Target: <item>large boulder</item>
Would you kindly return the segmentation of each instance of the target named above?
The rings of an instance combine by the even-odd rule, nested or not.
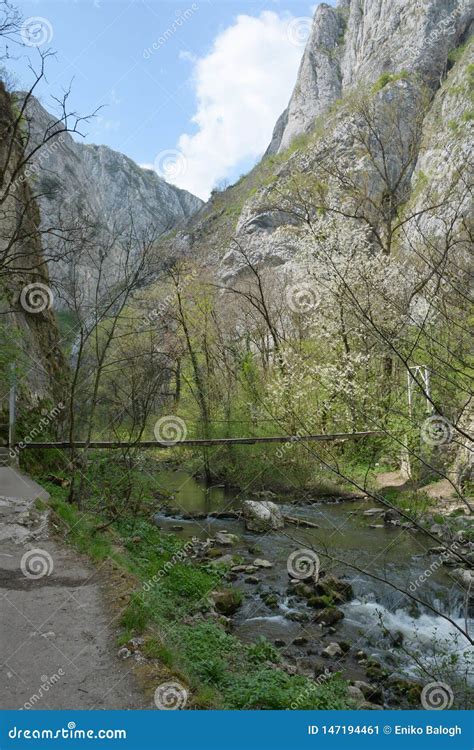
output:
[[[234,546],[238,543],[239,539],[237,535],[228,532],[222,531],[218,531],[215,536],[215,540],[219,545],[224,546]]]
[[[239,591],[228,589],[229,590],[215,591],[211,593],[211,600],[213,601],[215,610],[220,614],[230,616],[234,614],[239,607],[242,601],[242,596]]]
[[[245,500],[242,505],[242,511],[245,522],[246,528],[251,531],[262,533],[272,530],[276,530],[284,528],[284,521],[279,507],[274,503],[270,501],[257,501]]]

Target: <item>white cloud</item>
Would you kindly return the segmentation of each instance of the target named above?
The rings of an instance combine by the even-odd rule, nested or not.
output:
[[[295,45],[288,33],[289,14],[282,15],[266,10],[258,16],[239,15],[233,24],[217,36],[210,54],[200,58],[194,63],[193,80],[196,92],[197,108],[192,120],[199,130],[194,134],[182,133],[177,145],[185,158],[186,167],[175,179],[176,184],[204,198],[208,197],[213,186],[219,181],[228,177],[239,162],[258,158],[268,146],[276,119],[287,105],[295,80],[303,50],[301,46]]]

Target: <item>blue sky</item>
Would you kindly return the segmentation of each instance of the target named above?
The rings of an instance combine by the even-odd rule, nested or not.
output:
[[[17,53],[17,59],[6,66],[15,73],[17,87],[25,87],[32,78],[27,70],[28,57],[34,64],[38,58],[37,43],[41,49],[53,48],[57,55],[47,63],[47,81],[41,86],[40,99],[45,107],[53,111],[52,95],[58,95],[72,83],[71,106],[83,115],[104,104],[97,117],[84,127],[87,142],[103,143],[128,155],[140,164],[154,168],[167,179],[206,198],[213,184],[233,181],[239,174],[248,170],[265,149],[275,120],[290,97],[315,4],[298,0],[119,0],[59,0],[49,1],[25,0],[17,3],[26,20],[25,33],[31,44]]]

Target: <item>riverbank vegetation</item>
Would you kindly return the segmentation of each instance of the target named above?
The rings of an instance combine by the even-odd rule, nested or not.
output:
[[[140,674],[146,692],[155,691],[157,675],[179,678],[191,692],[193,708],[262,709],[345,709],[353,705],[347,690],[347,684],[337,672],[315,683],[302,675],[289,674],[284,671],[280,653],[272,643],[262,638],[247,646],[226,629],[227,618],[213,608],[212,592],[216,590],[230,595],[229,615],[236,595],[226,579],[230,564],[198,557],[200,546],[198,540],[186,543],[176,535],[162,532],[145,518],[129,517],[100,529],[100,515],[77,511],[67,500],[67,490],[50,483],[52,520],[68,542],[97,562],[107,561],[115,568],[127,573],[125,592],[119,603],[117,642],[119,653],[130,655],[135,649],[142,652],[147,661]]]

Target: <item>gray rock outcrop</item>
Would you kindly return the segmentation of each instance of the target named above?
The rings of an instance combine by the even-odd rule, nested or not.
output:
[[[262,533],[272,530],[277,530],[284,527],[284,521],[279,507],[274,503],[270,501],[252,501],[248,500],[243,502],[242,507],[242,511],[245,522],[246,528],[251,531]]]
[[[445,72],[449,53],[468,34],[472,19],[473,4],[470,0],[358,0],[341,0],[336,8],[323,3],[317,6],[311,31],[300,68],[296,85],[288,106],[277,123],[269,149],[269,153],[283,152],[289,146],[294,138],[312,128],[315,118],[326,112],[354,85],[372,85],[384,74],[415,73],[434,90]]]
[[[107,237],[106,242],[133,224],[133,231],[137,236],[145,232],[159,234],[173,229],[196,213],[204,203],[199,198],[166,182],[153,170],[141,168],[128,157],[103,145],[84,144],[67,132],[60,132],[33,155],[28,171],[40,210],[42,228],[63,227],[81,220],[93,228],[99,238]],[[28,147],[30,151],[38,144],[43,142],[45,133],[57,130],[56,119],[33,97],[28,101],[27,114],[30,135]],[[58,296],[67,296],[66,283],[70,262],[66,259],[50,265],[50,274],[58,289]],[[117,268],[120,269],[121,251],[117,246],[117,252],[111,255]],[[84,262],[88,272],[84,275],[86,284],[95,263]],[[117,269],[110,266],[106,272],[112,280]],[[86,130],[88,125],[84,124],[79,130]],[[54,234],[48,241],[54,242]]]

